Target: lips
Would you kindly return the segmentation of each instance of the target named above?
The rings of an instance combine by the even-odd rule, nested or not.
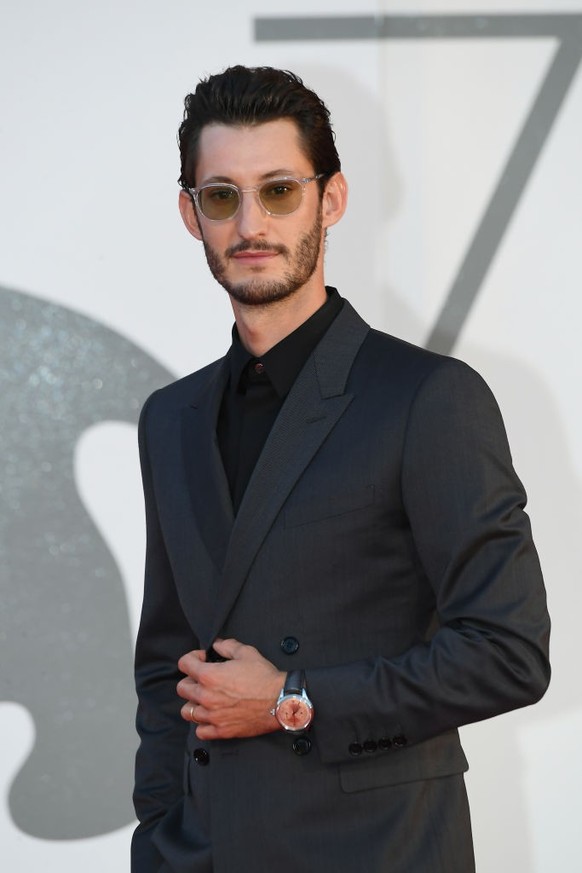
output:
[[[234,261],[239,265],[250,267],[260,267],[266,264],[277,256],[279,252],[267,250],[255,251],[249,250],[237,253],[231,256]]]
[[[234,254],[233,258],[237,260],[256,260],[267,259],[276,256],[278,253],[274,251],[248,251]]]
[[[229,258],[240,260],[251,259],[255,261],[262,259],[273,257],[279,254],[286,255],[287,249],[283,245],[271,243],[265,240],[256,240],[252,242],[246,241],[242,241],[226,250],[225,255]]]

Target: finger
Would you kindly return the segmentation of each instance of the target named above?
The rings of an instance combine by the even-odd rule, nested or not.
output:
[[[222,739],[226,738],[221,733],[214,725],[201,724],[197,726],[195,731],[196,737],[200,740],[209,740]]]
[[[222,719],[216,720],[211,719],[207,720],[200,717],[196,730],[196,735],[198,739],[210,740],[221,739],[229,739],[238,734],[229,722]],[[198,719],[198,709],[195,714]]]
[[[219,654],[228,659],[238,659],[253,651],[253,647],[244,644],[233,638],[226,639],[218,638],[214,641],[213,646]]]
[[[196,724],[200,723],[202,715],[198,710],[201,709],[194,704],[195,703],[189,702],[181,708],[181,716],[185,721]]]
[[[208,710],[228,707],[233,705],[232,699],[219,689],[209,689],[187,677],[178,682],[176,687],[177,695],[188,702],[203,706]]]
[[[197,726],[196,734],[199,739],[208,739],[225,738],[236,735],[232,728],[232,719],[228,718],[228,713],[222,710],[218,713],[214,713],[206,709],[202,706],[189,702],[181,708],[181,716],[184,720]]]
[[[198,685],[196,682],[189,677],[181,679],[177,684],[176,689],[178,695],[184,699],[192,702],[196,701],[196,692]]]
[[[201,668],[205,664],[206,654],[204,650],[194,650],[183,655],[178,662],[178,669],[183,673],[195,679],[199,673]]]

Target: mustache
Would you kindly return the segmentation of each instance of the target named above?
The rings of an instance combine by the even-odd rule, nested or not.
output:
[[[274,252],[278,254],[287,255],[289,250],[282,244],[276,244],[263,240],[257,240],[255,241],[242,241],[226,250],[226,256],[231,257],[239,253],[251,251],[265,251]]]

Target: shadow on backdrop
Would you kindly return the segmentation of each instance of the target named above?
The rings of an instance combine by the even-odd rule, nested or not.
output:
[[[129,340],[101,324],[64,307],[16,291],[0,288],[0,403],[2,426],[0,437],[0,639],[0,700],[18,702],[29,710],[36,726],[36,739],[33,750],[11,785],[9,804],[14,821],[21,830],[43,839],[73,839],[103,834],[128,824],[135,817],[130,803],[136,738],[133,725],[135,708],[132,671],[132,641],[125,588],[118,566],[80,499],[74,477],[74,455],[77,442],[85,429],[109,419],[136,424],[142,403],[153,389],[172,380],[174,376]]]

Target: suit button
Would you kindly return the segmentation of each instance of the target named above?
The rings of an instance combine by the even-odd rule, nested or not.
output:
[[[378,746],[380,750],[384,751],[390,749],[392,744],[390,738],[386,737],[381,737],[378,741]]]
[[[392,743],[395,748],[404,748],[407,744],[407,740],[406,736],[402,735],[398,735],[392,738]]]
[[[204,766],[208,765],[209,761],[209,754],[205,749],[201,748],[195,748],[192,754],[194,760],[199,766]]]
[[[295,738],[292,744],[292,748],[295,754],[299,756],[304,756],[308,754],[311,750],[311,740],[306,736],[300,736]]]
[[[363,746],[359,743],[355,742],[350,744],[348,748],[349,754],[355,757],[361,755],[363,751]]]
[[[376,752],[378,745],[375,740],[368,740],[364,742],[363,747],[365,752],[370,754]]]
[[[282,651],[287,655],[292,655],[296,653],[299,648],[299,641],[295,637],[291,636],[287,636],[281,641],[280,646]]]

